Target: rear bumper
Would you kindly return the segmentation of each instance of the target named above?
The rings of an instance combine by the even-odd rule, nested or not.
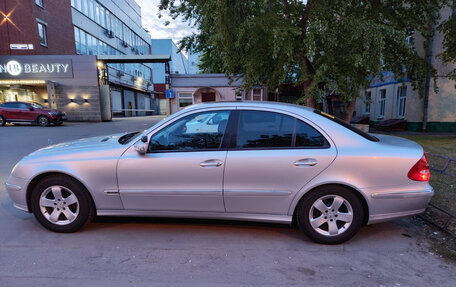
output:
[[[398,218],[420,214],[424,212],[434,194],[433,188],[428,184],[426,184],[423,189],[419,190],[387,189],[389,190],[371,190],[368,192],[370,213],[368,223],[369,224],[387,221]]]

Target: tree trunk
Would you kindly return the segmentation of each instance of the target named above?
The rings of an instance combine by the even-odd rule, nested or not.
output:
[[[348,122],[349,123],[351,122],[352,116],[355,109],[356,98],[354,98],[349,104],[345,106],[345,115],[344,120]]]
[[[312,77],[315,72],[315,71],[310,62],[305,56],[298,54],[297,57],[299,66],[300,66],[302,73],[303,76],[305,80],[302,84],[304,93],[307,97],[306,102],[306,106],[313,108],[315,108],[315,101],[313,97],[309,95],[308,91],[312,83]]]

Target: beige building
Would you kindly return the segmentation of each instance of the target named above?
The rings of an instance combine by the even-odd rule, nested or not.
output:
[[[383,81],[378,80],[374,80],[369,88],[362,92],[356,103],[355,110],[357,116],[362,115],[370,115],[370,121],[375,123],[383,120],[394,119],[405,119],[407,122],[407,130],[416,131],[421,131],[424,117],[424,109],[423,98],[419,96],[418,91],[414,90],[408,80],[403,84],[395,80],[393,74],[389,72],[385,72]],[[432,44],[432,64],[437,71],[437,77],[435,83],[438,89],[437,93],[434,91],[434,79],[431,79],[429,88],[427,130],[433,132],[456,132],[456,81],[451,80],[446,76],[451,69],[456,69],[456,64],[443,64],[441,59],[437,56],[441,53],[443,46],[443,34],[436,31]],[[448,19],[453,11],[452,7],[447,7],[441,10],[441,19]],[[416,42],[420,42],[417,37]]]
[[[242,78],[233,78],[230,84],[230,79],[223,74],[171,74],[171,87],[172,93],[171,98],[167,99],[170,113],[174,113],[188,105],[205,102],[218,101],[247,101],[251,100],[256,101],[266,101],[268,98],[268,93],[267,88],[261,87],[254,87],[251,91],[247,92],[241,90]]]

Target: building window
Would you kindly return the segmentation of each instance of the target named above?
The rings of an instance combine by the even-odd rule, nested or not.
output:
[[[89,13],[89,18],[93,20],[95,20],[95,2],[93,0],[89,0],[88,5],[90,6],[88,7]]]
[[[383,119],[385,114],[385,109],[386,93],[386,89],[382,89],[381,91],[380,89],[380,96],[378,104],[379,104],[379,108],[378,117],[379,119]]]
[[[100,20],[100,25],[105,28],[106,28],[106,9],[104,7],[100,7],[100,16],[99,14]]]
[[[364,109],[363,114],[370,114],[370,110],[371,96],[371,92],[369,91],[365,93],[364,105]]]
[[[401,86],[403,87],[398,87],[397,94],[397,117],[400,118],[404,118],[405,114],[405,109],[406,99],[407,87],[405,86]]]
[[[37,5],[42,8],[43,8],[43,0],[35,0],[36,5]]]
[[[242,92],[238,90],[237,92],[236,90],[236,101],[242,101],[243,99],[243,93],[245,92]]]
[[[46,25],[42,23],[38,23],[38,29],[40,40],[40,44],[47,47],[47,40],[46,29]]]
[[[78,11],[82,11],[82,0],[74,0],[74,5],[72,6],[78,10]]]
[[[100,24],[100,5],[97,3],[95,3],[95,22],[99,24]]]
[[[193,95],[190,93],[179,93],[178,98],[179,109],[181,109],[185,107],[193,104]]]
[[[260,88],[254,88],[252,91],[252,100],[255,101],[262,101],[262,89]]]
[[[80,33],[80,29],[76,27],[74,27],[75,37],[76,52],[77,54],[81,54],[81,46]]]

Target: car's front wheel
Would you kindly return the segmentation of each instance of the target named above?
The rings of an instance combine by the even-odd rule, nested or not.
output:
[[[31,196],[31,205],[34,215],[41,224],[48,229],[57,232],[75,232],[91,221],[94,215],[94,208],[90,197],[85,187],[77,181],[69,177],[57,175],[47,177],[43,179],[33,188]]]
[[[50,121],[48,117],[41,115],[43,116],[39,116],[37,119],[38,124],[43,127],[46,127],[50,125]]]
[[[0,116],[0,126],[4,126],[6,123],[6,119],[2,116]]]
[[[359,198],[350,189],[340,186],[325,186],[314,190],[304,197],[297,206],[296,214],[299,227],[307,236],[317,243],[330,244],[338,244],[346,241],[353,237],[360,228],[362,224],[364,216],[364,211],[363,206]]]

